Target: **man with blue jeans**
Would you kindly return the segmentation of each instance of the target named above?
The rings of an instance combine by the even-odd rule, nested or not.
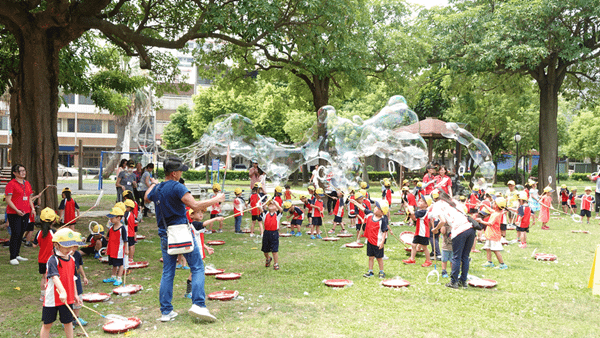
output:
[[[171,303],[173,295],[173,285],[177,256],[168,254],[167,226],[187,223],[185,207],[188,206],[197,213],[213,204],[224,201],[224,194],[219,194],[208,201],[196,201],[185,186],[179,182],[183,171],[187,171],[189,167],[177,158],[169,158],[164,162],[165,182],[158,184],[157,180],[151,179],[152,185],[146,190],[145,203],[154,202],[158,227],[158,233],[161,240],[161,246],[163,261],[163,270],[159,292],[160,308],[162,315],[160,321],[169,321],[177,317],[177,312],[173,311],[173,307]],[[213,321],[217,319],[208,311],[205,305],[204,277],[204,268],[198,245],[194,240],[194,251],[184,254],[192,274],[192,306],[188,311],[190,315],[202,320]]]

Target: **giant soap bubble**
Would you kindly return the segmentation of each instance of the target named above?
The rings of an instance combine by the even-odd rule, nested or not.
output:
[[[200,140],[191,146],[171,152],[188,159],[194,158],[209,152],[223,156],[228,154],[233,157],[241,156],[249,160],[256,160],[271,181],[277,184],[286,181],[288,177],[305,163],[318,159],[324,159],[329,165],[321,168],[317,175],[335,188],[344,190],[355,187],[362,165],[360,159],[374,155],[397,163],[411,170],[421,169],[428,163],[428,154],[426,142],[419,134],[418,116],[409,108],[404,97],[397,95],[390,98],[385,106],[374,116],[365,120],[356,115],[349,119],[339,115],[333,106],[325,106],[318,110],[317,119],[312,127],[308,129],[303,140],[296,146],[281,144],[274,139],[257,133],[252,120],[238,114],[221,115],[213,120]],[[489,149],[484,143],[454,123],[446,123],[448,131],[442,135],[466,146],[475,163],[480,166],[479,174],[487,178],[493,178],[495,170]]]

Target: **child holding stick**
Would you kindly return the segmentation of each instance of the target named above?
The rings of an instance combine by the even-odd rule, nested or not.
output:
[[[541,230],[547,230],[551,229],[547,226],[547,224],[550,218],[550,213],[549,211],[552,206],[552,192],[555,192],[550,186],[544,187],[543,193],[539,201],[540,205],[540,220],[542,224]]]
[[[504,262],[501,253],[503,247],[500,241],[502,237],[501,236],[500,224],[504,215],[504,211],[507,202],[505,198],[501,197],[497,197],[493,205],[494,207],[494,211],[487,222],[480,218],[477,218],[477,221],[486,226],[485,232],[486,240],[483,249],[486,250],[488,262],[484,264],[483,267],[494,267],[494,262],[493,264],[491,254],[493,251],[500,264],[498,269],[507,269],[508,267]]]
[[[122,225],[121,220],[124,214],[123,210],[118,207],[113,207],[111,211],[107,216],[109,219],[110,228],[108,238],[108,243],[106,252],[109,257],[109,263],[112,267],[112,273],[110,278],[102,280],[105,283],[113,283],[114,286],[119,286],[123,284],[122,279],[124,268],[124,260],[128,253],[128,248],[127,229]]]
[[[279,270],[279,263],[278,265],[279,257],[278,253],[279,241],[279,223],[283,210],[279,204],[273,200],[269,200],[267,203],[268,212],[264,215],[265,227],[264,235],[262,239],[262,246],[261,250],[264,254],[265,258],[265,267],[270,267],[271,261],[275,261],[273,266],[274,270]],[[270,253],[272,254],[272,258],[270,257]]]
[[[389,211],[389,207],[385,201],[383,201],[375,206],[374,212],[366,217],[365,222],[365,235],[367,238],[367,247],[366,251],[368,258],[368,272],[364,274],[364,277],[370,277],[374,276],[373,269],[375,259],[377,259],[379,270],[379,278],[385,278],[383,258],[384,256],[384,245],[388,230],[388,220],[387,215]]]
[[[320,226],[322,226],[322,220],[323,206],[322,197],[324,196],[324,192],[322,188],[316,189],[314,198],[310,201],[311,207],[314,212],[312,219],[311,228],[311,239],[316,239],[314,238],[322,239],[322,236],[320,234]]]

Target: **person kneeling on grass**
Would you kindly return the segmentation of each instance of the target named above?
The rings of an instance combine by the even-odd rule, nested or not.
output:
[[[502,197],[498,197],[494,202],[493,207],[494,207],[494,211],[487,222],[479,218],[477,221],[486,226],[485,235],[487,240],[484,245],[483,249],[486,250],[488,262],[483,265],[485,267],[494,267],[494,263],[492,261],[491,253],[493,251],[500,264],[498,268],[502,270],[509,268],[504,262],[501,253],[503,249],[501,242],[500,224],[504,214],[504,210],[506,207],[506,199]]]
[[[384,256],[384,245],[388,230],[388,219],[386,215],[389,211],[389,206],[385,200],[375,206],[373,213],[368,215],[365,220],[365,228],[364,232],[367,239],[367,244],[368,268],[369,268],[368,272],[364,274],[364,277],[370,277],[374,276],[373,270],[374,260],[376,258],[379,266],[379,278],[385,278],[383,258]]]
[[[278,265],[279,258],[278,254],[279,238],[279,221],[282,215],[283,210],[275,200],[271,199],[267,203],[268,212],[264,214],[264,228],[265,228],[262,240],[262,246],[261,251],[263,251],[266,260],[265,263],[265,267],[269,267],[272,261],[274,260],[274,269],[279,271],[279,263]],[[272,253],[272,259],[269,254],[269,253]]]
[[[426,259],[425,263],[422,264],[422,267],[427,267],[432,265],[431,259],[430,259],[428,247],[430,234],[430,228],[429,219],[427,216],[427,211],[428,203],[423,199],[419,199],[416,206],[420,209],[416,211],[405,201],[405,210],[408,212],[410,219],[414,221],[416,226],[415,233],[413,239],[410,258],[402,261],[405,264],[416,264],[415,258],[418,249],[423,249]]]

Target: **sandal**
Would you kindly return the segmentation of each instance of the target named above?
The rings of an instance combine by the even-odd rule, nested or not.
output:
[[[274,270],[279,270],[279,264],[277,263],[275,264],[274,265]]]
[[[272,259],[270,256],[266,261],[265,263],[265,267],[269,267],[271,263]]]

